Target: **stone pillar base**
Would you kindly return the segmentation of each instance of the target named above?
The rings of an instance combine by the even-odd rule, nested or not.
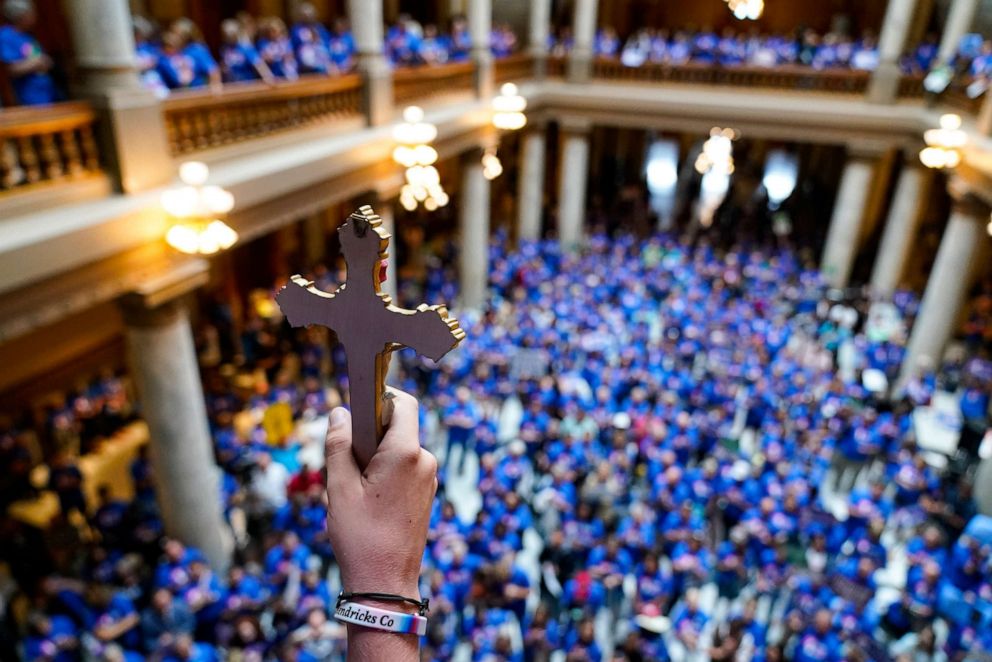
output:
[[[569,82],[578,83],[588,82],[592,76],[593,53],[589,52],[573,51],[569,57],[567,65],[567,78]]]
[[[495,84],[494,79],[494,60],[491,54],[487,49],[482,51],[473,51],[472,58],[475,65],[474,74],[474,90],[477,98],[482,99],[487,99],[493,96]]]
[[[138,192],[161,186],[171,181],[176,173],[173,158],[169,151],[161,105],[158,99],[150,92],[142,88],[118,88],[88,97],[100,116],[98,135],[101,143],[102,153],[122,192],[129,193]]]
[[[897,62],[881,62],[878,68],[872,75],[868,88],[867,99],[870,103],[881,104],[890,104],[896,101],[902,73]]]
[[[358,70],[363,79],[363,111],[368,126],[380,126],[392,122],[394,118],[392,73],[384,55],[376,54],[359,55]]]

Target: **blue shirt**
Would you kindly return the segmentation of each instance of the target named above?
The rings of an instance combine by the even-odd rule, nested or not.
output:
[[[57,100],[57,92],[53,81],[49,73],[33,72],[18,76],[11,76],[13,88],[19,103],[25,105],[36,105],[52,103]],[[34,37],[18,30],[10,25],[5,25],[0,28],[0,61],[8,65],[25,61],[43,54],[41,47]]]
[[[263,60],[253,45],[245,43],[223,45],[221,52],[221,58],[225,81],[234,82],[256,80],[260,78],[256,68]]]

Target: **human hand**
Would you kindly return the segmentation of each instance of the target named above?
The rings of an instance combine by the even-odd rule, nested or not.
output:
[[[384,592],[419,598],[418,579],[428,531],[432,503],[437,487],[437,463],[435,458],[419,444],[418,403],[411,395],[394,390],[394,408],[389,428],[364,473],[359,469],[352,451],[351,414],[343,408],[333,409],[325,447],[327,471],[328,532],[335,555],[340,565],[343,590],[351,592]]]

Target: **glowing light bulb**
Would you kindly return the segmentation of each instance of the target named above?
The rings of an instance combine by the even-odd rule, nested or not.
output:
[[[181,181],[190,186],[201,186],[206,183],[209,176],[209,168],[205,163],[197,161],[188,161],[180,165],[179,170],[179,176]]]

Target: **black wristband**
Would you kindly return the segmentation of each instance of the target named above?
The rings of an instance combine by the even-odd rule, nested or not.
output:
[[[341,591],[338,596],[337,603],[339,605],[343,602],[352,602],[363,599],[368,600],[409,604],[418,608],[418,615],[425,616],[429,613],[429,599],[418,600],[394,594],[370,592],[347,592]]]

